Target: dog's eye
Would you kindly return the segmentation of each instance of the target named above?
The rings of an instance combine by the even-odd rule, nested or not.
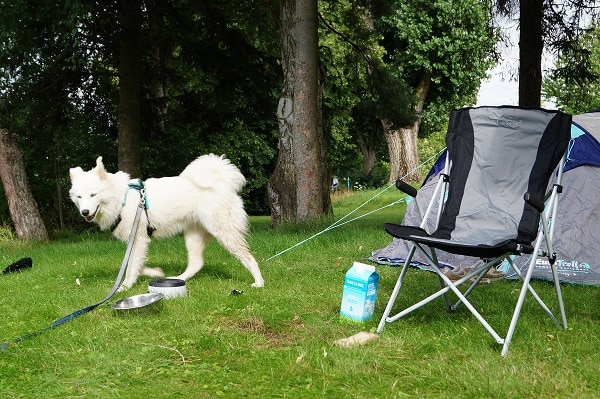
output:
[[[80,195],[75,196],[79,199],[83,198],[80,196],[82,195]]]
[[[91,195],[90,193],[90,197],[94,197],[98,194],[96,193],[92,193]]]

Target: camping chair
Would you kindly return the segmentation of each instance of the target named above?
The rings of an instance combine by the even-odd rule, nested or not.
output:
[[[454,311],[462,304],[470,311],[499,344],[503,344],[502,357],[507,353],[526,294],[529,292],[556,325],[566,329],[567,325],[559,281],[554,263],[556,257],[552,245],[554,223],[561,186],[563,158],[570,139],[571,116],[558,111],[504,106],[467,108],[452,111],[446,136],[447,154],[445,170],[441,174],[433,196],[423,214],[423,221],[419,227],[385,223],[385,230],[393,236],[413,243],[377,329],[379,334],[387,322],[391,323],[443,295],[448,311]],[[507,333],[503,339],[467,298],[490,269],[506,258],[520,278],[522,285]],[[416,250],[426,258],[439,278],[440,290],[393,316],[390,315]],[[540,257],[546,258],[551,266],[561,320],[556,318],[530,284],[533,268]],[[436,249],[451,253],[482,258],[478,266],[454,282],[444,274],[436,256]],[[512,262],[511,255],[531,254],[529,265],[520,271]],[[435,231],[426,231],[427,221],[435,206],[438,210]],[[398,187],[414,197],[417,191],[404,183],[397,183]],[[548,188],[550,177],[557,172],[555,184]],[[467,281],[471,285],[463,292],[458,287]],[[453,305],[450,300],[450,291],[459,299]]]

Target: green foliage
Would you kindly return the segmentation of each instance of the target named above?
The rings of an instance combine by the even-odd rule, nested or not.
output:
[[[593,25],[583,34],[570,51],[563,53],[556,61],[553,72],[543,80],[543,96],[555,102],[560,110],[573,114],[578,114],[600,109],[600,30],[597,25]]]
[[[189,10],[184,4],[173,3],[168,11],[163,11],[167,26],[177,26],[177,34],[170,32],[174,37],[173,49],[168,78],[168,112],[164,121],[166,129],[152,129],[154,121],[150,103],[146,104],[148,126],[143,151],[144,158],[152,161],[143,164],[143,176],[161,176],[178,174],[190,162],[199,155],[210,152],[224,154],[241,168],[248,181],[244,194],[249,214],[267,214],[266,184],[276,160],[277,122],[274,116],[277,105],[277,89],[282,84],[276,51],[277,27],[264,6],[247,1],[243,6],[232,7],[225,3],[209,4],[197,4]],[[151,70],[150,74],[158,74],[157,70]]]
[[[597,361],[600,310],[597,305],[597,287],[565,285],[563,290],[570,329],[558,330],[528,295],[506,360],[500,357],[500,347],[465,308],[448,314],[442,298],[387,327],[377,341],[361,347],[344,348],[333,345],[336,340],[374,329],[400,270],[379,265],[380,283],[374,319],[362,324],[351,324],[338,320],[344,274],[354,261],[366,261],[372,250],[386,245],[392,240],[382,229],[383,222],[400,220],[404,205],[396,205],[327,232],[269,261],[264,260],[325,228],[317,225],[312,230],[270,229],[268,217],[253,217],[250,245],[260,263],[267,283],[265,289],[251,289],[249,275],[235,259],[214,243],[207,248],[205,269],[187,283],[188,297],[163,301],[156,313],[119,314],[106,305],[0,353],[0,391],[9,398],[57,398],[76,397],[103,398],[178,398],[257,398],[280,397],[311,398],[530,398],[594,398],[600,388]],[[33,269],[0,277],[0,312],[3,316],[0,342],[34,331],[69,313],[103,298],[112,286],[125,249],[123,244],[91,233],[75,240],[46,243],[0,243],[0,259],[5,265],[27,255],[33,258]],[[506,327],[517,293],[514,282],[502,281],[478,288],[470,296],[495,326]],[[150,266],[161,266],[170,275],[178,273],[186,262],[182,239],[155,241],[150,249]],[[400,299],[402,304],[440,286],[429,272],[410,270]],[[339,219],[370,199],[376,192],[362,191],[337,201],[334,206]],[[391,188],[347,219],[365,214],[400,197],[396,190]],[[129,292],[117,294],[110,302],[146,291],[149,279],[143,277]],[[537,281],[533,286],[540,295],[552,295],[553,286]],[[244,290],[243,295],[229,295],[233,289]]]
[[[100,47],[107,51],[106,42],[99,42],[91,20],[94,11],[78,1],[58,2],[49,1],[35,2],[23,0],[0,3],[0,36],[6,38],[0,50],[0,125],[19,136],[31,187],[45,222],[50,229],[66,222],[69,218],[60,219],[61,210],[65,205],[65,185],[68,166],[90,161],[88,153],[93,152],[92,156],[110,153],[115,146],[116,133],[111,105],[116,97],[116,92],[110,83],[106,60],[110,58],[108,53],[100,54]],[[105,18],[107,24],[115,18]],[[106,13],[111,7],[103,7]]]
[[[432,2],[417,0],[406,2],[389,1],[381,2],[367,2],[368,12],[354,4],[348,26],[339,21],[331,24],[342,34],[334,35],[336,46],[327,41],[330,52],[350,51],[355,57],[322,57],[325,61],[342,59],[346,65],[335,64],[335,70],[347,71],[344,75],[353,77],[355,81],[352,85],[345,80],[333,80],[330,85],[336,90],[340,87],[353,89],[352,93],[358,102],[350,103],[342,110],[351,110],[341,122],[347,121],[338,131],[349,128],[347,132],[333,137],[332,162],[334,174],[353,175],[353,181],[371,181],[371,176],[361,176],[362,155],[359,150],[361,144],[369,143],[376,150],[377,158],[385,161],[388,157],[380,119],[385,118],[392,121],[395,126],[407,126],[414,122],[413,105],[418,84],[426,73],[431,72],[432,82],[422,115],[420,135],[424,137],[445,129],[450,109],[474,103],[480,83],[495,60],[495,45],[498,34],[492,27],[490,2],[444,0]],[[331,21],[338,15],[341,2],[320,2],[328,6],[324,19]],[[372,41],[367,48],[376,49],[375,53],[365,52],[363,45],[351,45],[358,41],[352,33],[358,33]],[[360,74],[353,73],[352,65],[361,66]],[[320,36],[326,38],[332,35],[325,31]],[[337,100],[341,96],[331,95]]]
[[[419,171],[424,178],[446,146],[445,142],[446,130],[441,129],[436,132],[431,133],[426,137],[419,139],[419,158],[422,165],[420,171]]]
[[[381,119],[389,120],[394,126],[401,127],[410,125],[415,121],[416,117],[413,111],[413,107],[415,99],[412,89],[402,80],[398,77],[393,75],[389,69],[380,65],[370,73],[367,80],[372,94],[370,98],[363,100],[364,104],[363,109],[370,111],[369,114]]]
[[[16,240],[16,235],[13,229],[9,225],[2,223],[4,224],[0,224],[0,242],[7,241],[12,241]]]
[[[170,61],[171,65],[169,92],[169,106],[165,121],[166,129],[162,131],[148,127],[143,154],[150,162],[144,162],[143,176],[161,176],[177,174],[197,156],[210,152],[224,154],[240,167],[248,181],[244,194],[247,211],[252,214],[267,214],[266,184],[276,160],[277,122],[274,116],[277,105],[277,94],[275,89],[281,85],[280,70],[276,58],[265,49],[272,50],[274,24],[263,15],[261,20],[247,18],[249,14],[240,14],[238,7],[208,6],[201,6],[189,15],[185,7],[175,10],[176,14],[164,16],[186,27],[188,31],[182,31]],[[148,103],[148,124],[153,123]]]
[[[196,156],[209,152],[226,155],[241,168],[249,181],[243,194],[249,214],[269,214],[265,186],[274,168],[277,154],[278,126],[276,116],[277,103],[282,84],[279,47],[278,4],[257,0],[212,2],[171,0],[145,2],[142,31],[143,79],[142,177],[176,175]],[[102,155],[109,170],[117,169],[118,80],[120,24],[118,2],[16,0],[0,3],[0,125],[19,135],[32,190],[49,231],[72,228],[76,233],[91,227],[80,220],[68,198],[68,169],[73,166],[92,167],[97,156]],[[325,78],[323,85],[323,113],[330,172],[369,187],[381,184],[388,157],[379,118],[386,117],[401,125],[413,120],[409,112],[414,89],[410,86],[422,60],[445,72],[435,83],[463,100],[462,90],[470,92],[479,83],[479,74],[455,73],[457,61],[478,68],[485,63],[486,55],[473,49],[484,48],[489,43],[478,36],[486,20],[474,18],[487,4],[452,4],[447,0],[433,4],[392,2],[377,9],[387,15],[382,26],[381,13],[372,12],[373,2],[319,1],[319,34],[320,56]],[[471,29],[476,44],[461,49],[462,41],[428,36],[419,45],[417,33],[428,30],[413,20],[422,14],[442,33],[444,29]],[[376,170],[369,176],[362,176],[361,140],[373,146],[378,158]],[[444,112],[447,103],[439,96],[429,102],[424,114]],[[9,223],[5,197],[0,196],[0,221]],[[452,65],[443,70],[444,58],[459,53],[463,56],[457,60],[451,57]],[[164,98],[157,94],[160,84],[165,89]],[[459,12],[448,16],[452,7]],[[473,58],[464,60],[469,52]]]
[[[359,136],[364,135],[371,136],[366,131],[380,124],[376,117],[372,92],[367,79],[370,72],[382,59],[385,50],[377,43],[381,35],[370,27],[366,9],[354,1],[342,0],[344,1],[319,1],[319,37],[320,59],[326,74],[323,89],[323,113],[328,144],[328,161],[334,175],[352,172],[360,173],[362,157],[359,146]],[[357,119],[369,120],[369,124],[357,123]],[[371,107],[367,110],[363,102],[368,102]]]
[[[274,115],[277,104],[277,90],[281,83],[275,22],[262,3],[257,9],[255,2],[245,2],[243,6],[231,7],[224,3],[211,4],[172,1],[148,4],[144,25],[144,70],[143,105],[142,170],[145,177],[177,174],[196,157],[207,152],[225,154],[242,168],[249,182],[244,193],[249,213],[267,214],[266,182],[274,166],[277,122]],[[0,125],[19,135],[33,192],[46,224],[52,229],[67,225],[79,229],[80,224],[66,195],[68,187],[68,168],[79,165],[89,169],[98,155],[103,155],[109,170],[117,170],[117,80],[119,37],[117,2],[103,5],[74,1],[60,4],[22,0],[0,5],[1,36],[7,38],[0,50],[1,70]],[[168,111],[162,120],[164,129],[157,129],[155,86],[160,79],[167,84]],[[172,51],[172,56],[165,60],[166,68],[155,59],[156,48]],[[161,20],[163,30],[159,35],[155,17]]]
[[[445,124],[450,109],[474,104],[481,80],[486,77],[488,69],[495,63],[495,44],[499,33],[492,28],[491,11],[491,2],[475,0],[410,0],[410,1],[390,1],[388,12],[378,19],[378,26],[384,36],[382,44],[388,50],[384,60],[387,65],[397,71],[398,76],[407,82],[411,87],[416,88],[425,73],[431,73],[432,84],[424,108],[422,129],[427,133],[435,131]]]
[[[366,175],[360,172],[360,168],[357,168],[346,176],[343,177],[343,182],[339,183],[343,186],[340,188],[345,189],[347,186],[347,179],[350,178],[351,188],[354,189],[374,189],[383,187],[386,185],[389,178],[389,163],[382,161],[376,163],[372,172]]]

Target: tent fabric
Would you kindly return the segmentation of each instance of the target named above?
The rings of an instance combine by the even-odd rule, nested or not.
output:
[[[563,184],[564,190],[559,202],[553,245],[553,249],[557,256],[556,266],[560,281],[590,285],[600,285],[600,208],[598,202],[600,195],[600,167],[585,165],[563,174]],[[546,259],[539,259],[533,273],[533,277],[540,279],[551,279],[551,273],[550,266]],[[529,257],[522,256],[513,260],[518,267],[526,266]],[[507,274],[506,278],[518,278],[514,272]],[[501,269],[509,271],[509,266],[506,262]]]
[[[567,161],[564,167],[565,171],[576,168],[582,165],[591,165],[600,166],[600,111],[574,116],[571,131],[572,141],[567,156]]]
[[[598,201],[600,197],[600,112],[573,116],[571,128],[571,138],[563,179],[563,192],[560,196],[553,244],[557,257],[556,264],[561,282],[567,282],[591,285],[600,285],[600,207]],[[431,175],[421,188],[415,200],[409,202],[402,225],[419,225],[421,220],[416,203],[417,201],[424,210],[435,188],[439,171],[431,171]],[[369,260],[380,264],[397,265],[402,264],[411,247],[409,242],[395,238],[389,245],[373,252]],[[464,268],[469,269],[481,262],[478,258],[451,254],[438,250],[438,257],[443,267],[456,271]],[[539,259],[533,273],[533,278],[548,280],[552,278],[550,266],[545,258]],[[427,270],[431,270],[427,261],[416,255],[411,265]],[[531,256],[521,256],[513,259],[518,268],[526,265]],[[430,219],[431,223],[427,228],[431,233],[436,216],[435,211]],[[504,263],[499,269],[509,271],[508,262]],[[508,273],[506,278],[519,278],[513,273]],[[445,159],[445,154],[442,154],[441,159]]]

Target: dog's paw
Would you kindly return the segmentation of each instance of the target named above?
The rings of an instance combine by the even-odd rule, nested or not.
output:
[[[263,288],[264,286],[264,281],[259,281],[261,282],[256,282],[251,284],[251,287],[256,288]]]
[[[157,267],[158,268],[152,268],[144,267],[142,270],[141,274],[148,277],[159,278],[161,278],[165,276],[165,275],[162,269]]]
[[[123,284],[118,288],[117,292],[123,292],[127,291],[130,287],[124,284]]]

